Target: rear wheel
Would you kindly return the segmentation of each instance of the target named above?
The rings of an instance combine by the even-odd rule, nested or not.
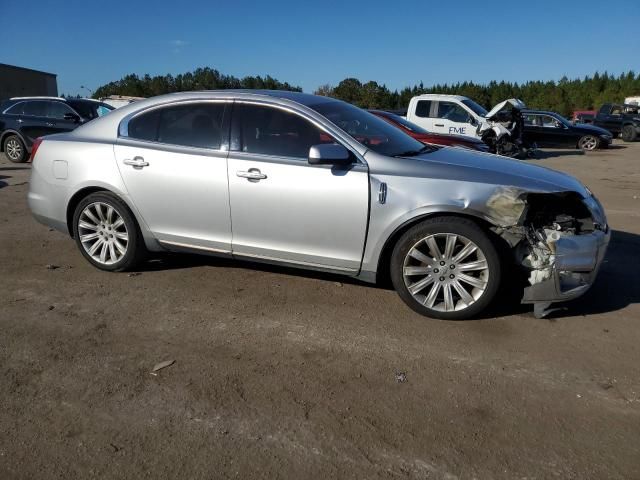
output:
[[[623,127],[622,132],[622,139],[627,142],[631,142],[636,140],[637,136],[637,133],[635,129],[632,125],[627,125]]]
[[[10,135],[4,140],[3,150],[5,154],[10,161],[14,163],[22,163],[26,161],[28,157],[26,148],[21,139],[16,135]]]
[[[140,231],[133,215],[128,208],[126,204],[115,195],[109,192],[99,192],[89,195],[79,202],[75,210],[73,218],[73,230],[76,243],[84,257],[92,264],[100,269],[110,271],[122,271],[131,269],[142,260],[146,251]]]
[[[400,239],[394,249],[391,260],[391,278],[395,289],[408,306],[420,314],[435,318],[456,320],[469,318],[484,310],[496,294],[500,281],[500,261],[495,247],[484,231],[475,223],[468,219],[457,217],[437,217],[423,222],[408,230]]]
[[[586,151],[592,151],[597,149],[599,145],[599,139],[592,135],[586,135],[579,139],[578,146],[579,148]]]

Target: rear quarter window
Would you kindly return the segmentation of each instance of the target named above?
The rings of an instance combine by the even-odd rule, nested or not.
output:
[[[432,102],[433,101],[427,100],[419,100],[417,103],[415,112],[416,116],[424,118],[428,118],[430,117],[430,113]]]
[[[9,107],[10,104],[5,103],[0,109],[0,112],[3,112],[7,114],[18,115],[22,115],[23,113],[24,106],[24,102],[18,102]]]

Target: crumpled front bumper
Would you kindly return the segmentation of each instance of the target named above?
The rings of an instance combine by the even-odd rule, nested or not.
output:
[[[593,233],[563,237],[556,242],[556,254],[551,276],[543,281],[525,288],[522,303],[532,303],[541,305],[541,309],[537,308],[536,313],[542,309],[546,309],[550,303],[570,300],[578,297],[585,293],[594,282],[601,264],[604,258],[611,236],[611,231],[607,228],[607,232],[595,231]]]

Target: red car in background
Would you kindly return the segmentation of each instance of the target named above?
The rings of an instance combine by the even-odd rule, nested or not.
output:
[[[597,112],[594,110],[578,110],[573,112],[572,118],[571,120],[573,123],[592,124]]]
[[[381,118],[397,128],[403,131],[415,139],[423,143],[447,146],[461,147],[479,151],[488,152],[489,148],[486,144],[479,139],[459,135],[455,135],[432,133],[396,114],[379,110],[369,110],[369,112]]]

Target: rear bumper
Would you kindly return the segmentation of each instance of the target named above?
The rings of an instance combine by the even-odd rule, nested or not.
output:
[[[525,288],[522,303],[550,303],[566,301],[576,298],[584,294],[594,282],[607,250],[611,235],[610,229],[606,232],[596,231],[590,234],[570,236],[562,238],[556,242],[556,253],[555,260],[550,277],[541,282]]]
[[[27,197],[28,205],[35,219],[39,222],[47,226],[68,234],[69,233],[66,220],[66,207],[67,190],[62,186],[53,184],[46,181],[41,174],[37,166],[33,165],[31,171],[31,176],[29,184],[29,191]]]

